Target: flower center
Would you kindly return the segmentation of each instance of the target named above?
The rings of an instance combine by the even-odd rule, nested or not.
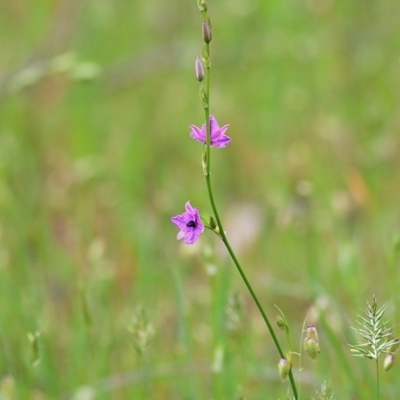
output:
[[[194,221],[190,221],[188,222],[187,222],[186,226],[192,228],[196,227],[196,223]]]

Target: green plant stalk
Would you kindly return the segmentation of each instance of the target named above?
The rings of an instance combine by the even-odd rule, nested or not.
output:
[[[211,159],[210,155],[211,139],[210,114],[210,65],[206,66],[205,83],[206,101],[208,106],[204,107],[206,126],[206,134],[207,138],[206,143],[206,152],[205,175],[208,193],[211,205],[217,224],[219,230],[219,234],[238,271],[253,299],[256,304],[258,309],[262,316],[281,358],[286,358],[281,347],[273,328],[261,304],[239,262],[226,236],[214,199],[211,182]],[[289,374],[289,378],[295,400],[299,399],[297,390],[292,370],[291,368]],[[209,56],[209,45],[206,44],[207,52]]]
[[[376,378],[377,382],[376,393],[376,399],[379,400],[380,398],[380,382],[379,367],[378,358],[375,359],[376,365]]]

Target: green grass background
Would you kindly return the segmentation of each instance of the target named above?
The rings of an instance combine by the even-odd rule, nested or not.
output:
[[[201,20],[195,0],[98,1],[0,0],[0,359],[1,399],[286,399],[287,382],[281,383],[276,370],[278,355],[253,303],[218,240],[207,231],[197,246],[187,247],[176,241],[177,230],[170,222],[170,217],[182,212],[187,199],[206,216],[211,213],[201,166],[201,146],[189,138],[189,124],[201,125],[204,119],[193,69],[195,57],[201,54]],[[295,356],[295,373],[303,400],[312,398],[324,380],[334,389],[337,399],[374,399],[374,362],[350,356],[348,344],[356,341],[350,329],[360,311],[375,293],[379,304],[388,303],[387,315],[398,336],[400,292],[398,247],[400,215],[400,55],[399,1],[322,0],[274,0],[268,1],[209,0],[209,13],[213,22],[211,111],[221,124],[230,123],[231,144],[225,150],[213,150],[213,183],[218,206],[242,264],[272,321],[281,309],[291,324],[295,352],[299,350],[303,320],[317,324],[322,352],[315,363],[303,356],[301,373]],[[144,357],[137,356],[129,326],[138,306],[143,307],[156,332]],[[240,294],[243,316],[236,330],[227,329],[225,309],[232,293]],[[398,366],[381,376],[383,399],[399,399]],[[37,350],[26,336],[40,331]]]

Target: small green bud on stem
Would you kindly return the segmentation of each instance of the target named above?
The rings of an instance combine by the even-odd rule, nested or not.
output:
[[[278,363],[278,368],[279,374],[282,380],[282,381],[286,380],[291,369],[291,363],[287,360],[283,358],[281,358]]]
[[[282,330],[286,332],[288,332],[289,328],[286,323],[285,319],[280,316],[278,316],[276,320],[277,326]]]
[[[314,360],[316,359],[320,351],[319,345],[318,341],[313,338],[309,337],[305,338],[303,343],[303,347],[307,354]]]
[[[218,227],[217,226],[215,219],[211,216],[210,215],[209,225],[212,230],[214,230]]]
[[[208,109],[209,107],[208,100],[205,89],[204,88],[202,84],[200,87],[200,97],[202,104],[202,105],[204,109]]]
[[[317,331],[314,325],[309,325],[306,331],[306,336],[304,339],[303,343],[303,347],[306,353],[314,360],[315,360],[318,355],[320,351],[318,335]]]

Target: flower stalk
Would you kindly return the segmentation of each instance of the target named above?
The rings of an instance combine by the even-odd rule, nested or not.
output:
[[[172,218],[172,222],[180,229],[176,239],[184,239],[186,244],[193,244],[203,232],[205,228],[211,229],[223,242],[245,285],[250,293],[266,325],[280,357],[278,365],[279,373],[282,379],[289,377],[294,399],[299,400],[299,396],[292,371],[291,354],[285,355],[271,323],[232,248],[226,235],[214,197],[211,180],[211,147],[224,148],[231,140],[229,136],[224,135],[230,125],[219,126],[215,118],[210,112],[210,96],[211,66],[210,43],[212,39],[212,32],[210,19],[207,15],[207,7],[206,0],[196,0],[203,19],[202,28],[203,46],[202,57],[197,59],[195,63],[195,75],[200,84],[200,95],[205,117],[205,124],[200,127],[190,125],[191,131],[190,136],[195,140],[203,143],[202,168],[205,176],[207,189],[213,215],[208,222],[201,218],[197,209],[192,207],[188,201],[185,206],[185,212]]]
[[[202,11],[203,19],[203,37],[204,41],[203,52],[203,58],[205,69],[205,76],[204,80],[205,84],[205,93],[206,105],[204,110],[206,125],[206,132],[205,155],[206,160],[205,177],[210,202],[214,215],[218,229],[218,234],[222,240],[243,281],[244,282],[260,313],[266,325],[281,359],[285,359],[285,356],[271,323],[263,308],[231,246],[227,237],[215,202],[211,181],[211,150],[212,122],[210,118],[210,75],[211,63],[210,48],[209,44],[211,40],[211,28],[206,11]],[[298,394],[292,370],[290,367],[287,372],[292,389],[294,398],[298,400]],[[209,28],[207,32],[205,26]]]

